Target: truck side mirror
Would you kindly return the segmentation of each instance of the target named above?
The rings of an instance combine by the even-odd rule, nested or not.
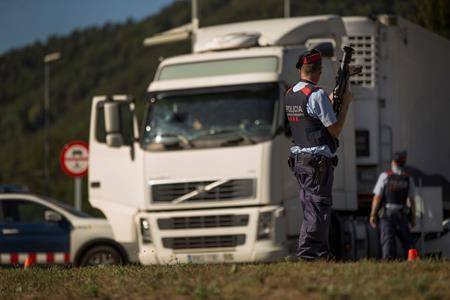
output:
[[[120,104],[116,102],[105,102],[104,107],[104,116],[106,136],[106,144],[111,147],[121,147],[123,144],[123,138],[121,129],[120,118]]]
[[[442,234],[446,234],[446,233],[450,232],[450,219],[447,219],[443,221],[443,229]]]
[[[50,210],[46,210],[44,213],[44,217],[45,221],[49,222],[53,222],[56,223],[61,221],[62,220],[62,216],[58,213],[54,211]]]

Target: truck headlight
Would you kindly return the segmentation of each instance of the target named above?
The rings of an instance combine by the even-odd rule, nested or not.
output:
[[[272,234],[273,228],[273,215],[272,211],[268,211],[270,212],[261,212],[259,215],[258,222],[258,226],[257,239],[259,240],[266,239],[270,239]]]
[[[150,228],[150,222],[145,218],[140,218],[140,227],[142,238],[142,240],[143,244],[147,244],[152,242],[152,238]]]

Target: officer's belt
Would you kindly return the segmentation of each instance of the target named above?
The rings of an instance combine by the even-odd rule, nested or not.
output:
[[[295,163],[299,163],[303,165],[309,165],[307,166],[317,167],[320,161],[324,162],[329,161],[335,166],[337,165],[338,158],[335,156],[331,158],[321,155],[315,155],[307,153],[301,153],[295,154],[291,153],[291,157],[293,157],[295,161]]]
[[[401,204],[391,203],[386,203],[385,206],[386,209],[395,210],[400,210],[405,208],[405,205]]]

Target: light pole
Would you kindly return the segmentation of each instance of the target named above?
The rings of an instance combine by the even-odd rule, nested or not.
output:
[[[50,153],[50,64],[60,59],[62,53],[58,52],[54,52],[45,55],[44,58],[44,121],[44,186],[45,194],[48,194],[49,190],[50,180],[50,169],[49,165],[50,159],[49,155]]]
[[[289,18],[290,16],[290,0],[284,0],[284,18]]]
[[[197,37],[196,37],[199,26],[198,9],[198,4],[197,0],[191,0],[191,24],[192,28],[191,35],[192,33],[191,40],[191,51],[194,52],[194,47],[196,40]]]

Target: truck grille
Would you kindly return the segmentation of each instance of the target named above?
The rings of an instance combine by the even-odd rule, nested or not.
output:
[[[159,229],[163,230],[176,229],[183,229],[206,228],[229,227],[241,226],[245,226],[248,224],[249,216],[247,215],[215,215],[211,216],[205,216],[185,217],[163,218],[157,221]]]
[[[243,245],[245,242],[245,235],[221,235],[217,236],[197,236],[185,237],[163,238],[162,240],[164,248],[175,249],[187,249],[210,248],[218,248],[235,247],[239,245]]]
[[[184,201],[185,202],[212,201],[216,201],[231,200],[254,197],[255,191],[255,180],[251,179],[240,179],[238,180],[230,180],[208,191],[204,191]],[[189,193],[201,189],[215,181],[200,181],[198,182],[172,183],[168,184],[157,184],[151,186],[152,200],[155,203],[167,203]]]

